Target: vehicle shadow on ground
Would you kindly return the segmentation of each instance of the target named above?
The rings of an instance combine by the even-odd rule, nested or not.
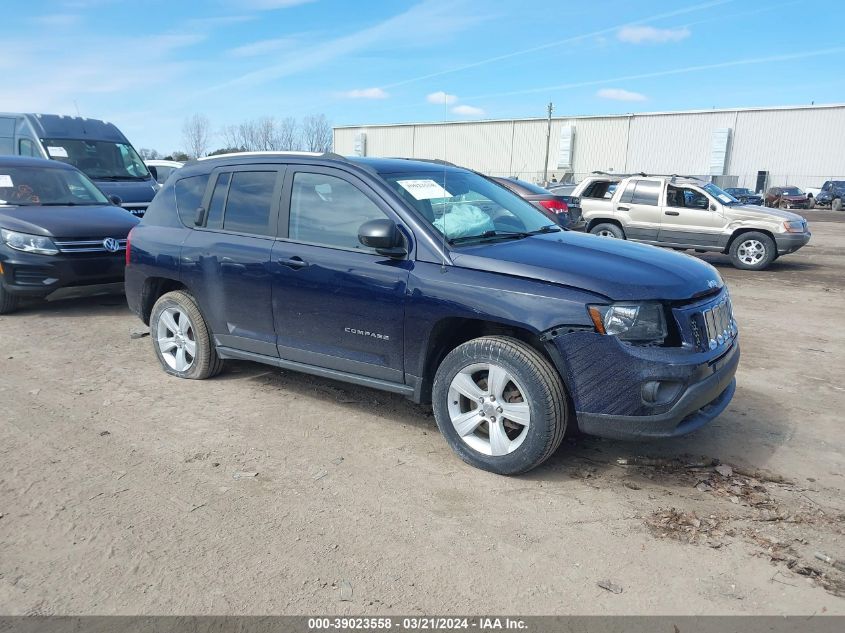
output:
[[[774,261],[764,272],[767,273],[790,272],[812,272],[823,268],[823,266],[803,260],[790,259],[788,255]],[[729,256],[722,254],[697,254],[697,257],[720,270],[726,270],[735,271],[739,274],[757,275],[760,272],[740,270],[734,267]]]
[[[597,476],[601,471],[619,468],[618,460],[630,460],[638,457],[691,460],[716,460],[749,468],[766,470],[771,457],[792,437],[793,427],[777,403],[748,387],[740,385],[727,411],[703,429],[684,437],[641,441],[619,441],[575,434],[566,438],[558,450],[545,464],[521,477],[528,479],[549,482],[572,478],[588,467]],[[228,361],[227,370],[215,380],[248,380],[304,394],[326,404],[345,408],[356,415],[371,415],[374,406],[378,406],[384,424],[402,426],[435,433],[439,433],[430,406],[417,405],[399,395],[290,371],[282,371],[243,361]],[[446,453],[450,450],[444,439],[442,449]]]
[[[6,316],[11,317],[29,315],[52,317],[107,316],[122,314],[130,314],[123,294],[115,293],[100,294],[76,298],[71,298],[49,301],[42,299],[23,299],[16,311]],[[144,326],[139,320],[138,325],[140,330]]]

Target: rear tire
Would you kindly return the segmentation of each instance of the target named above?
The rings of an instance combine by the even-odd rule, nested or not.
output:
[[[808,199],[807,205],[807,209],[814,209],[815,207],[815,201],[814,197],[810,196]]]
[[[617,225],[612,223],[601,223],[593,227],[590,231],[591,234],[599,236],[620,239],[626,239],[623,229]]]
[[[458,346],[445,357],[436,372],[432,392],[434,413],[439,429],[451,447],[463,461],[478,468],[502,475],[514,475],[526,472],[547,460],[560,445],[567,427],[568,402],[561,379],[552,365],[532,347],[517,339],[503,336],[491,336],[474,339]]]
[[[842,202],[841,198],[836,198],[832,200],[831,205],[831,209],[834,211],[841,211],[842,209]]]
[[[9,314],[17,310],[20,298],[16,295],[11,294],[3,287],[0,281],[0,315]]]
[[[189,293],[182,291],[173,291],[162,295],[154,305],[150,320],[150,335],[156,355],[166,373],[182,378],[197,380],[205,379],[217,375],[223,368],[223,361],[218,357],[207,325],[194,299]]]
[[[758,232],[750,232],[739,235],[732,243],[729,252],[733,266],[739,269],[759,271],[768,267],[777,257],[777,250],[774,240],[766,234]]]

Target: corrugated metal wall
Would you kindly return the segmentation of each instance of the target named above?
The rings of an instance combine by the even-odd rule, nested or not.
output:
[[[769,185],[792,184],[800,186],[820,186],[825,179],[845,177],[845,106],[749,110],[726,110],[552,119],[548,174],[560,177],[565,172],[557,169],[559,142],[562,126],[574,126],[571,175],[576,181],[595,170],[706,175],[709,171],[713,131],[724,128],[731,129],[725,172],[739,185],[753,187],[758,170],[769,171]],[[355,133],[363,132],[367,134],[367,156],[406,156],[443,159],[493,175],[513,175],[538,182],[542,177],[547,135],[547,121],[543,119],[516,120],[335,128],[335,151],[341,154],[353,154]]]

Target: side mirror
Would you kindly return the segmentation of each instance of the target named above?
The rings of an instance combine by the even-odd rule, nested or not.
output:
[[[109,195],[108,198],[109,202],[115,206],[121,206],[123,201],[122,200],[119,196],[115,195]]]
[[[711,203],[709,207],[710,210],[712,211],[716,211],[717,209],[717,207],[715,203]]]
[[[358,231],[359,242],[364,246],[375,249],[377,253],[390,257],[404,257],[408,253],[402,236],[397,226],[391,219],[379,219],[369,221],[361,225]]]
[[[195,212],[194,224],[197,226],[201,226],[203,224],[205,217],[205,207],[198,207]]]
[[[148,171],[149,171],[152,176],[153,179],[157,181],[158,179],[158,175],[157,168],[154,166],[147,166]]]

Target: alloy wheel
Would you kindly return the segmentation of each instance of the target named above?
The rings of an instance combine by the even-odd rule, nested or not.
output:
[[[754,239],[750,239],[742,242],[737,249],[737,258],[745,264],[753,266],[758,264],[766,257],[766,249],[762,242]]]
[[[502,366],[492,363],[475,363],[464,368],[452,379],[448,393],[448,410],[451,421],[457,433],[468,446],[485,455],[502,456],[513,452],[522,444],[528,433],[530,422],[530,408],[526,393],[511,374]]]
[[[168,307],[163,310],[158,320],[157,327],[157,343],[162,357],[169,367],[178,372],[185,372],[191,367],[195,360],[197,348],[193,324],[185,312],[177,307]]]

